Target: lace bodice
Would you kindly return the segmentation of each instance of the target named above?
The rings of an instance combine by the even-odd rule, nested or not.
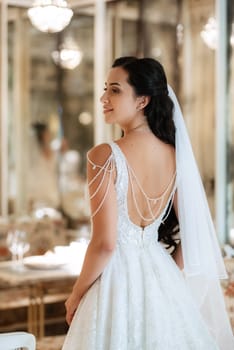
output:
[[[158,229],[161,224],[164,217],[167,211],[176,189],[176,181],[167,202],[164,208],[159,216],[150,224],[143,228],[139,226],[132,222],[128,214],[127,200],[127,196],[129,183],[129,178],[126,159],[119,146],[113,141],[110,145],[112,149],[111,158],[112,156],[115,163],[117,176],[116,179],[117,207],[118,207],[118,230],[117,244],[132,244],[140,246],[145,246],[150,244],[158,240]]]

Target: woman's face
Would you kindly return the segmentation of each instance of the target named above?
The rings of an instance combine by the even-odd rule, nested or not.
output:
[[[104,93],[100,99],[103,105],[103,112],[105,116],[105,121],[110,124],[116,123],[123,127],[129,125],[136,117],[138,113],[138,109],[140,97],[137,97],[131,85],[127,81],[128,77],[128,73],[124,69],[120,67],[116,67],[111,69],[108,75],[107,80],[105,84]]]

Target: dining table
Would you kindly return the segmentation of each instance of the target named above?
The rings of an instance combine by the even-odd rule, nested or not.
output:
[[[24,258],[23,261],[0,261],[0,310],[7,310],[19,307],[27,307],[27,330],[32,333],[38,338],[43,338],[45,331],[45,305],[66,300],[71,291],[72,286],[79,274],[81,270],[85,254],[88,244],[87,242],[76,242],[67,246],[55,247],[55,251],[39,256],[29,256]]]

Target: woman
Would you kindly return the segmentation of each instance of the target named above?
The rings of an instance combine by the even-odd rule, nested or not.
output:
[[[30,210],[34,210],[38,207],[49,206],[55,208],[59,207],[60,201],[58,182],[58,161],[56,153],[51,147],[51,134],[47,124],[40,122],[35,122],[32,126],[34,132],[30,152],[30,157],[29,164],[30,168],[28,174],[28,202]]]
[[[109,73],[101,101],[106,122],[110,124],[118,124],[124,133],[122,138],[109,144],[102,144],[93,148],[88,154],[87,171],[89,186],[92,217],[92,238],[86,255],[81,273],[66,304],[67,314],[66,318],[70,328],[62,350],[118,350],[230,350],[234,348],[233,337],[224,306],[222,295],[218,281],[218,276],[225,277],[225,271],[217,242],[215,236],[200,179],[187,136],[180,109],[172,90],[168,87],[163,67],[155,60],[147,58],[122,57],[116,60]],[[179,220],[181,243],[177,243],[175,236]],[[174,249],[171,256],[163,244]]]

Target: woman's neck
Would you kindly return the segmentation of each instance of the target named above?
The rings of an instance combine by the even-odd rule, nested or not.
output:
[[[126,135],[136,132],[149,132],[151,131],[149,126],[147,122],[145,121],[143,122],[141,122],[134,126],[123,128],[124,136],[128,136]]]

